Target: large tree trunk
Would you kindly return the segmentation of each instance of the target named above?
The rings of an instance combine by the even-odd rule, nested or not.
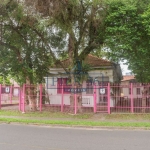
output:
[[[30,87],[28,90],[29,95],[28,99],[29,97],[29,102],[30,110],[35,111],[37,111],[37,103],[36,98],[37,100],[36,93],[36,87]]]
[[[69,57],[70,67],[71,65],[71,69],[70,73],[71,72],[70,76],[71,80],[71,87],[72,89],[77,88],[82,88],[81,84],[80,86],[79,83],[76,83],[75,78],[75,74],[73,73],[75,73],[73,69],[75,65],[75,62],[78,61],[74,59],[77,59],[78,55],[78,54],[75,48],[75,38],[73,34],[70,34],[69,37],[68,51]],[[77,112],[82,112],[82,92],[80,93],[75,93],[77,94],[76,97],[77,101],[76,99],[77,102],[76,105],[77,103]],[[70,112],[74,113],[75,105],[75,100],[74,96],[75,92],[73,92],[72,94],[71,92],[70,99]]]
[[[74,113],[75,104],[74,93],[75,92],[71,92],[70,97],[70,112],[73,113]],[[71,74],[71,88],[74,89],[75,87],[75,83],[73,74]]]
[[[27,97],[29,104],[30,110],[35,111],[37,111],[37,86],[30,84],[30,81],[28,80],[26,81],[27,87],[25,89],[26,95],[27,93]]]
[[[75,112],[75,108],[76,107],[77,107],[77,112],[82,113],[82,92],[79,92],[79,93],[75,91],[75,89],[81,89],[82,87],[83,86],[77,83],[76,82],[74,86],[71,87],[74,89],[74,91],[75,92],[71,93],[70,98],[70,112],[73,113]],[[74,96],[76,93],[76,106],[75,107],[75,103],[75,96]]]
[[[77,105],[78,107],[77,112],[82,113],[82,92],[81,92],[77,94]],[[82,87],[83,86],[79,84],[78,83],[77,88],[81,89]]]
[[[69,61],[71,68],[70,72],[71,84],[71,88],[74,89],[75,88],[75,84],[74,71],[72,70],[74,66],[74,49],[75,51],[74,39],[73,35],[70,34],[69,37],[68,49]],[[75,92],[71,92],[70,97],[70,112],[73,113],[74,113],[75,104],[74,93]]]

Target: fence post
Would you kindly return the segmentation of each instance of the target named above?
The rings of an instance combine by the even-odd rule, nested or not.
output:
[[[20,86],[19,93],[19,111],[23,110],[22,109],[21,104],[22,106],[22,90]]]
[[[108,105],[107,103],[108,109],[108,114],[112,113],[110,111],[110,83],[108,83],[107,90],[108,92],[107,93]]]
[[[12,104],[12,84],[10,87],[10,104]]]
[[[1,99],[2,89],[2,85],[0,83],[0,110],[1,108]]]
[[[131,98],[130,96],[131,100],[131,113],[135,112],[134,111],[133,106],[133,83],[130,84],[131,94]]]
[[[77,99],[76,88],[75,86],[74,93],[74,106],[75,104],[74,108],[75,106],[74,113],[77,114]]]
[[[40,113],[42,110],[42,84],[40,84]]]
[[[22,99],[22,113],[25,113],[25,86],[27,85],[23,84],[23,88]]]
[[[61,96],[62,96],[61,103],[61,112],[63,112],[64,102],[64,92],[63,85],[62,83],[62,87]]]
[[[94,83],[94,113],[96,113],[96,87]]]

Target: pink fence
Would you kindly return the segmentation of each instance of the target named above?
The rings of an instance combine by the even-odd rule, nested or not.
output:
[[[150,111],[150,84],[135,84],[131,83],[130,85],[112,85],[111,88],[113,92],[111,93],[111,97],[113,104],[113,106],[111,108],[111,112],[117,112],[122,113],[120,112],[133,113],[149,113]]]
[[[90,86],[83,85],[82,87],[72,87],[69,85],[53,86],[51,85],[45,86],[47,85],[24,85],[20,88],[21,87],[6,86],[0,85],[0,108],[7,106],[17,105],[17,109],[23,112],[33,109],[34,111],[34,108],[40,111],[46,110],[56,112],[65,112],[74,114],[81,113],[109,113],[107,114],[114,113],[150,113],[150,84],[134,84],[132,83],[128,85],[112,84],[108,83],[105,83],[98,85],[95,84]]]
[[[5,108],[9,106],[16,106],[14,105],[18,106],[19,102],[19,95],[20,87],[8,86],[4,85],[0,85],[0,108],[3,108],[1,107]]]
[[[39,111],[46,110],[56,112],[65,112],[74,114],[81,113],[97,113],[97,112],[110,114],[112,109],[111,110],[110,99],[111,99],[110,92],[111,87],[109,83],[101,85],[94,85],[86,87],[85,86],[79,87],[72,87],[69,85],[62,85],[58,87],[56,84],[55,86],[49,85],[48,86],[42,85],[24,85],[24,86],[21,93],[22,97],[20,103],[22,108],[19,109],[22,111],[27,111],[33,107],[34,107],[33,104],[29,103],[29,98],[33,98],[36,102],[36,107]],[[35,90],[31,92],[31,89]],[[24,103],[22,106],[22,102]]]

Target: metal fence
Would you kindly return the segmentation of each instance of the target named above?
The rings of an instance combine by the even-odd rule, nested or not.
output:
[[[7,109],[8,109],[8,106],[10,109],[10,106],[17,106],[15,107],[14,108],[14,109],[18,109],[19,99],[20,91],[20,87],[16,86],[17,87],[12,86],[0,85],[0,108]]]
[[[62,85],[61,86],[55,85],[56,86],[48,85],[48,86],[40,84],[41,85],[23,85],[23,87],[6,86],[0,85],[0,108],[3,109],[11,108],[15,106],[15,109],[18,109],[23,112],[36,109],[40,111],[45,111],[43,110],[54,112],[64,112],[76,114],[79,113],[109,113],[107,114],[114,113],[150,113],[150,84],[133,84],[133,83],[125,85],[117,84],[104,83],[99,85],[95,84],[78,86]]]

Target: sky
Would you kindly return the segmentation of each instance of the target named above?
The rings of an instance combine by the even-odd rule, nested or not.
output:
[[[121,62],[120,65],[122,70],[122,74],[125,75],[131,72],[128,68],[128,65],[123,64],[126,62]]]

